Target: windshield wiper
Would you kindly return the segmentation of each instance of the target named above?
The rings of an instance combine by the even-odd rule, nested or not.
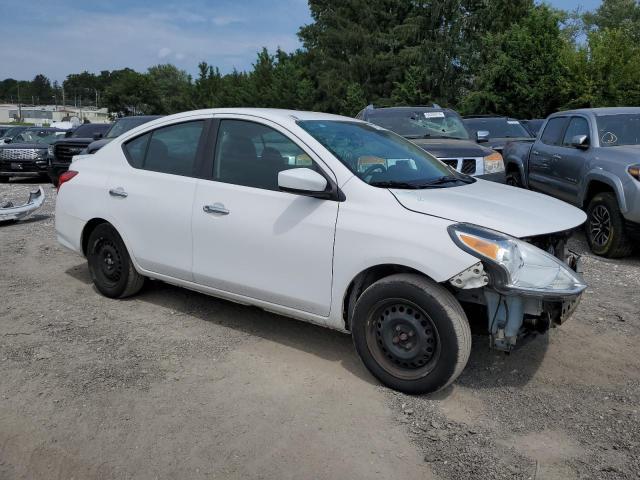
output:
[[[368,183],[372,186],[387,188],[415,189],[421,188],[422,186],[407,182],[394,181],[376,181]]]
[[[458,182],[467,183],[465,184],[473,183],[473,180],[470,178],[459,177],[453,176],[443,176],[427,182],[425,182],[420,184],[419,188],[421,188],[440,185],[448,183]]]

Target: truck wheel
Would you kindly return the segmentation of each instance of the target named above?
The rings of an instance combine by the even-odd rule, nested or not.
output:
[[[521,188],[523,187],[523,183],[520,172],[517,170],[512,170],[506,173],[506,184],[512,186],[516,187]]]
[[[145,278],[136,271],[122,239],[115,229],[109,223],[104,223],[97,226],[89,236],[87,251],[87,257],[90,274],[94,284],[100,293],[109,298],[123,298],[136,294],[143,287]]]
[[[460,374],[468,361],[471,345],[471,333],[467,318],[459,303],[450,292],[430,280],[415,274],[396,274],[382,279],[368,287],[356,302],[352,322],[352,336],[357,352],[369,371],[385,385],[396,390],[411,394],[434,392],[451,384]]]
[[[588,206],[587,211],[588,220],[585,225],[587,239],[590,247],[593,252],[598,255],[610,258],[618,258],[627,256],[631,254],[633,250],[633,246],[625,231],[624,219],[619,209],[616,197],[613,193],[605,192],[600,193],[593,197]]]

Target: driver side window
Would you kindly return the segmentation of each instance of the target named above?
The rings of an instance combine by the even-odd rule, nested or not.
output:
[[[578,135],[584,135],[589,136],[589,127],[588,123],[586,119],[581,117],[572,117],[570,121],[566,130],[562,144],[565,147],[571,147],[572,138]]]
[[[278,173],[284,170],[296,168],[309,168],[319,171],[310,157],[291,140],[279,132],[269,127],[250,121],[230,120],[221,120],[218,132],[215,153],[213,179],[216,181],[257,188],[278,191]]]

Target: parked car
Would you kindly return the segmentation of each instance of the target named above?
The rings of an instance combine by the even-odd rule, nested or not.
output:
[[[67,171],[73,157],[79,154],[90,144],[97,139],[102,138],[109,129],[112,124],[84,124],[69,132],[67,137],[52,144],[49,148],[49,164],[47,172],[52,184],[57,185],[58,179],[61,173]]]
[[[586,210],[588,217],[586,228],[587,239],[593,252],[606,257],[622,257],[630,254],[640,238],[640,108],[605,108],[583,109],[556,113],[548,117],[540,135],[534,143],[510,142],[505,149],[508,183],[532,189],[561,199]]]
[[[7,144],[5,143],[11,143],[14,137],[26,130],[29,126],[16,126],[10,128],[6,130],[2,136],[0,136],[0,145]]]
[[[152,115],[144,116],[136,116],[124,117],[116,120],[111,126],[104,136],[104,137],[94,141],[88,145],[86,149],[81,152],[81,154],[94,154],[101,148],[115,138],[124,133],[136,127],[148,122],[163,117],[159,115]]]
[[[65,135],[65,131],[52,128],[31,127],[14,136],[9,144],[0,145],[0,183],[7,183],[11,177],[27,177],[40,176],[47,177],[48,157],[48,146]]]
[[[437,106],[401,107],[376,108],[370,105],[356,115],[356,118],[381,126],[407,138],[420,147],[459,172],[488,180],[504,183],[505,179],[504,164],[500,154],[486,147],[478,145],[464,125],[462,119],[455,111]]]
[[[527,120],[520,120],[520,123],[530,132],[533,137],[537,136],[541,128],[544,123],[545,119],[529,119]]]
[[[404,138],[378,126],[337,115],[269,109],[216,109],[182,113],[156,120],[116,138],[96,154],[75,159],[73,169],[61,175],[56,206],[56,231],[61,244],[87,257],[91,278],[100,293],[118,299],[138,293],[147,277],[350,333],[366,367],[387,386],[410,393],[431,392],[452,383],[463,369],[470,353],[471,335],[463,304],[485,305],[485,322],[494,347],[508,351],[529,331],[541,332],[569,317],[585,286],[575,269],[576,259],[563,247],[571,231],[586,220],[583,211],[550,197],[459,174]]]
[[[463,121],[468,130],[477,135],[478,140],[486,143],[488,147],[502,154],[502,152],[507,141],[514,140],[532,140],[534,137],[519,121],[513,118],[501,116],[482,115],[484,116],[467,116],[463,117]]]

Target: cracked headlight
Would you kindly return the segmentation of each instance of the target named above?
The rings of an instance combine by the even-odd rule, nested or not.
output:
[[[554,256],[526,242],[492,230],[470,224],[455,224],[448,227],[449,234],[457,245],[466,252],[482,260],[490,274],[493,285],[498,291],[517,291],[530,295],[558,297],[577,295],[585,289],[586,285],[579,275]]]
[[[483,158],[484,168],[484,174],[496,173],[501,172],[505,170],[503,158],[501,154],[497,152],[495,152]]]

